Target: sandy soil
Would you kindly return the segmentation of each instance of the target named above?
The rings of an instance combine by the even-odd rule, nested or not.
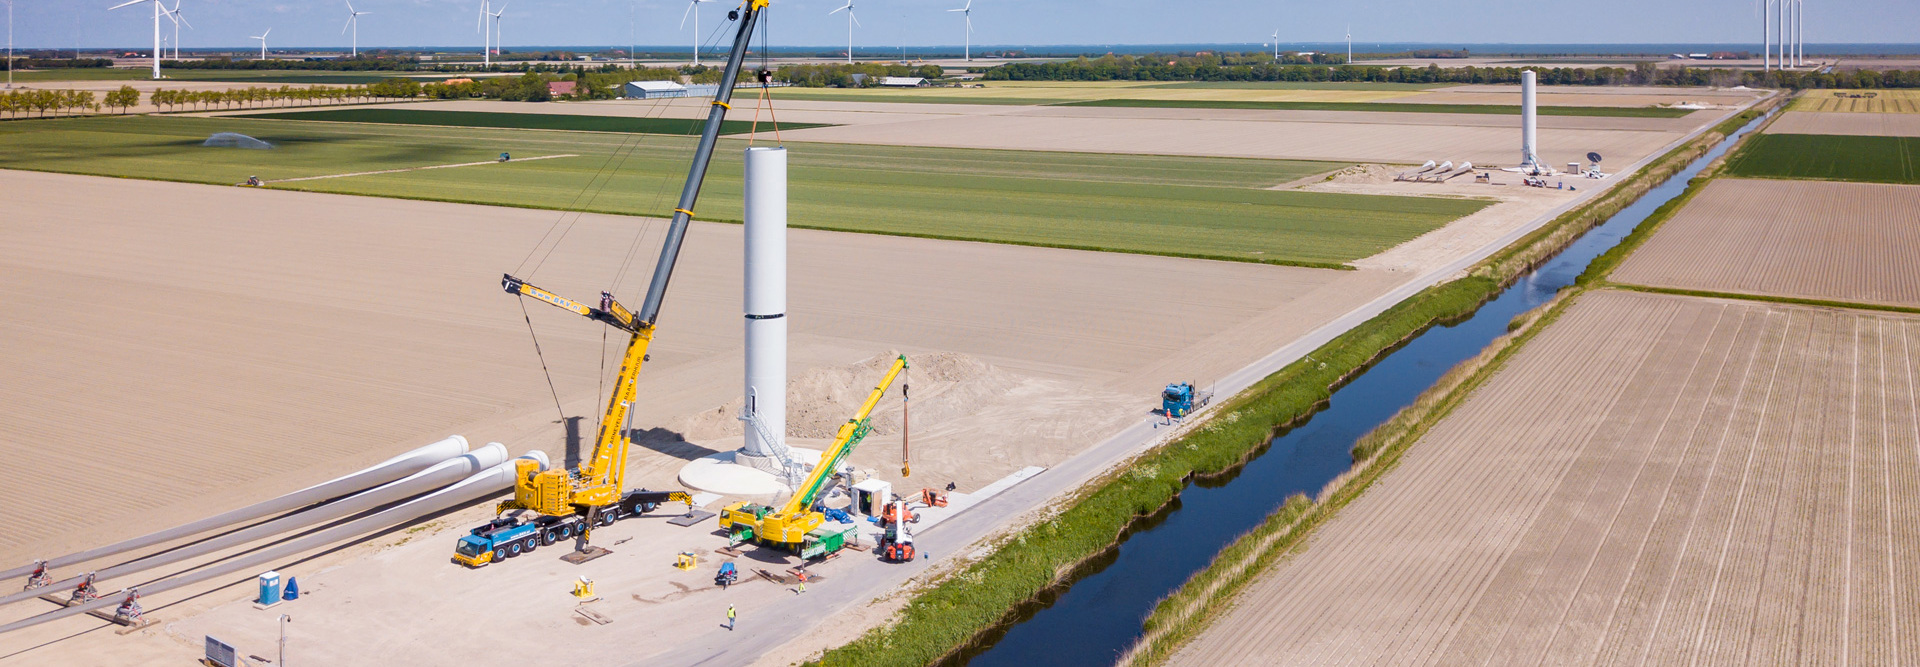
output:
[[[1767,126],[1766,132],[1776,134],[1797,134],[1875,136],[1920,137],[1920,113],[1842,113],[1799,111],[1789,111]]]
[[[1910,259],[1920,250],[1920,233],[1912,223],[1912,211],[1920,209],[1920,186],[1720,178],[1714,181],[1614,273],[1614,281],[1670,287],[1915,306],[1920,304],[1920,276]]]
[[[1542,215],[1577,198],[1578,194],[1592,188],[1603,187],[1604,182],[1580,178],[1555,180],[1572,185],[1573,190],[1532,188],[1519,185],[1520,175],[1493,171],[1492,184],[1475,183],[1473,175],[1465,175],[1443,183],[1431,183],[1396,181],[1395,177],[1410,167],[1390,165],[1364,164],[1342,170],[1328,177],[1297,187],[1301,190],[1379,195],[1416,195],[1492,199],[1500,202],[1443,228],[1418,237],[1386,251],[1351,263],[1361,269],[1416,273],[1445,264],[1469,249],[1479,247],[1527,224]]]
[[[1,384],[0,439],[6,455],[94,480],[120,500],[110,503],[43,502],[77,493],[70,474],[24,476],[0,492],[0,503],[45,508],[0,527],[0,563],[65,552],[241,505],[322,480],[449,433],[565,455],[567,442],[517,304],[497,291],[498,273],[514,269],[560,214],[554,212],[6,171],[0,194],[14,206],[0,244],[19,296],[0,303],[0,356],[12,379]],[[953,353],[948,377],[928,365],[924,411],[914,418],[915,483],[973,488],[1025,466],[1055,463],[1145,413],[1169,377],[1201,379],[1225,374],[1406,279],[1390,272],[1347,272],[797,230],[792,233],[793,378],[835,376],[858,387],[867,361],[896,349],[915,355]],[[669,488],[681,462],[727,444],[681,440],[690,419],[738,397],[739,226],[700,224],[691,233],[641,390],[631,484]],[[663,226],[656,220],[584,215],[534,281],[565,294],[589,295],[606,284],[636,238],[645,265]],[[531,316],[567,415],[582,417],[589,433],[601,403],[599,327],[551,308],[532,308]],[[31,656],[59,664],[119,664],[120,638],[94,633]],[[418,577],[456,576],[439,552],[486,511],[478,507],[422,535]],[[148,601],[175,619],[244,596],[243,585],[209,597],[210,586]],[[0,639],[0,656],[96,626],[75,620]],[[884,473],[899,468],[897,436],[871,438],[853,462]],[[658,563],[699,540],[662,538],[632,556]],[[360,546],[292,570],[307,575],[378,548]],[[376,614],[327,632],[375,632],[394,616]],[[522,568],[514,586],[554,586],[552,572]],[[398,595],[389,611],[410,614],[417,588],[364,595]],[[197,651],[197,634],[155,644],[156,650]],[[491,610],[509,602],[482,593],[461,603]],[[637,302],[637,273],[618,292]],[[34,610],[18,605],[3,612],[7,620]]]
[[[1316,534],[1307,549],[1262,576],[1222,619],[1177,656],[1173,664],[1677,664],[1699,662],[1893,664],[1920,651],[1920,623],[1910,611],[1920,590],[1911,553],[1920,536],[1909,521],[1920,486],[1914,403],[1920,318],[1618,292],[1597,292],[1586,297],[1412,449],[1398,467]]]

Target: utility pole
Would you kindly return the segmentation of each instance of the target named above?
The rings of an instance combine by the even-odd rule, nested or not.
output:
[[[280,631],[278,657],[277,665],[284,667],[285,663],[286,633],[286,625],[290,621],[290,617],[284,613],[279,616],[279,627]]]

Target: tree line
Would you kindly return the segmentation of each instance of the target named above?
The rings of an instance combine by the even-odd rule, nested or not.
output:
[[[0,92],[0,112],[6,112],[11,118],[38,112],[42,118],[51,113],[78,113],[82,111],[98,111],[101,107],[92,91],[23,89]]]
[[[1920,88],[1920,71],[1768,72],[1715,68],[1662,67],[1650,61],[1627,67],[1471,67],[1443,68],[1434,63],[1424,67],[1393,67],[1341,64],[1292,64],[1272,61],[1270,54],[1174,54],[1108,56],[1047,63],[1009,63],[984,70],[981,77],[986,80],[1023,81],[1099,81],[1122,80],[1175,81],[1266,81],[1499,84],[1519,82],[1522,71],[1535,71],[1540,83],[1548,85],[1627,85],[1736,86],[1795,89],[1812,88]],[[1343,54],[1331,54],[1330,59],[1344,60]]]

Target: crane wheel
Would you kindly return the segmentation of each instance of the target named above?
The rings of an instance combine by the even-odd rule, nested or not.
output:
[[[508,555],[504,548],[496,548],[492,553],[492,558],[490,562],[497,562],[504,561],[508,556]]]
[[[522,541],[523,551],[528,552],[533,552],[540,544],[538,536],[529,536]]]
[[[562,537],[560,529],[548,529],[542,533],[542,546],[550,545],[560,540]]]
[[[507,557],[517,557],[522,552],[522,547],[520,542],[514,542],[507,547]]]

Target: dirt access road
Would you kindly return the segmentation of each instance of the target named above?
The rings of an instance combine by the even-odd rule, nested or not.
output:
[[[1912,557],[1920,532],[1907,518],[1920,511],[1920,423],[1914,403],[1920,392],[1920,318],[1608,291],[1589,294],[1412,449],[1400,465],[1313,537],[1307,548],[1267,573],[1236,601],[1235,608],[1175,658],[1179,665],[1362,664],[1783,664],[1823,660],[1843,664],[1900,664],[1920,654],[1920,567]]]

